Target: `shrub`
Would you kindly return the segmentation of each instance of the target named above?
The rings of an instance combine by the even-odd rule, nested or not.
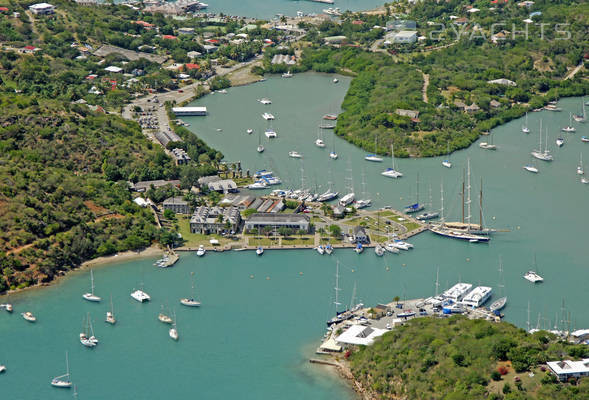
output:
[[[500,381],[502,376],[502,374],[498,371],[493,371],[491,374],[491,379],[495,381]]]

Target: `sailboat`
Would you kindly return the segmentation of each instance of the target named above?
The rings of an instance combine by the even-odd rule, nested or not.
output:
[[[562,136],[558,136],[556,140],[556,144],[558,147],[562,147],[564,145],[565,141],[563,137]]]
[[[534,265],[535,269],[531,270],[530,270],[524,274],[524,279],[525,279],[533,283],[539,283],[543,282],[543,277],[540,276],[537,271],[536,257],[534,255]]]
[[[572,126],[572,113],[569,113],[569,125],[560,129],[564,132],[566,132],[571,133],[576,132],[576,128]]]
[[[318,202],[324,202],[329,201],[336,198],[339,194],[338,192],[333,191],[332,182],[328,180],[328,190],[322,194],[318,196],[317,201]],[[331,176],[331,172],[330,170],[330,174]]]
[[[191,272],[191,297],[189,298],[184,298],[180,300],[180,304],[190,307],[198,307],[202,304],[201,303],[200,301],[195,300],[194,293],[194,272]]]
[[[480,148],[488,150],[496,150],[497,148],[497,146],[493,144],[493,135],[491,134],[489,134],[489,138],[490,138],[489,142],[481,142],[479,145]]]
[[[293,75],[289,69],[287,73],[283,73],[282,76],[284,78],[291,78]]]
[[[70,378],[69,365],[68,353],[66,351],[66,373],[63,375],[52,378],[51,385],[58,388],[70,388],[72,387],[72,383]]]
[[[257,151],[258,153],[262,153],[264,151],[264,147],[261,143],[261,136],[259,132],[258,134],[258,142]]]
[[[579,175],[584,175],[584,171],[582,157],[582,152],[580,155],[580,160],[576,170],[576,173]]]
[[[335,133],[333,136],[332,150],[329,155],[330,158],[334,160],[338,159],[338,155],[335,150]]]
[[[451,168],[452,166],[452,164],[449,159],[450,153],[450,145],[448,140],[447,147],[447,154],[448,158],[443,160],[442,163],[443,166],[447,168]]]
[[[336,315],[334,317],[327,321],[327,326],[329,327],[334,324],[341,322],[345,319],[343,315],[345,313],[338,311],[339,307],[341,304],[339,301],[339,293],[341,290],[339,287],[339,259],[336,264],[336,272],[335,289],[334,287],[335,293],[335,300],[333,304],[335,305],[335,311]]]
[[[582,100],[582,113],[581,115],[573,114],[573,119],[577,122],[583,123],[586,122],[586,117],[585,104]]]
[[[116,319],[114,315],[114,311],[112,299],[112,294],[110,297],[110,304],[111,308],[110,311],[107,311],[106,316],[106,322],[114,325],[116,323]]]
[[[383,160],[382,158],[377,156],[377,138],[375,138],[375,153],[373,154],[368,154],[365,156],[365,160],[367,161],[376,162],[382,162]]]
[[[171,317],[169,317],[164,311],[164,307],[162,303],[161,307],[161,311],[158,316],[158,320],[161,322],[168,324],[170,324],[173,322]]]
[[[547,161],[551,161],[554,159],[553,158],[549,151],[547,147],[547,143],[546,143],[546,147],[543,152],[542,147],[542,120],[540,121],[539,144],[539,148],[532,151],[531,154],[534,157],[540,160]],[[546,141],[547,142],[547,138]]]
[[[392,163],[392,167],[387,169],[381,173],[381,175],[392,178],[398,178],[403,176],[403,174],[399,171],[395,169],[394,149],[394,145],[395,144],[391,143],[391,151]]]
[[[321,130],[318,129],[317,134],[317,138],[315,142],[315,144],[317,147],[324,148],[325,146],[325,144],[322,138]]]
[[[499,311],[500,310],[505,307],[507,301],[507,297],[500,297],[500,298],[495,301],[490,305],[489,309],[493,312]],[[502,260],[500,256],[499,263],[499,269],[500,281],[498,285],[499,289],[499,295],[501,296],[503,291],[504,286],[503,279],[503,271]]]
[[[431,211],[433,212],[425,212],[417,216],[416,217],[417,220],[421,220],[422,221],[434,219],[439,217],[440,213],[436,211]],[[432,198],[432,193],[431,186],[430,184],[429,191],[429,208],[431,209],[433,205]]]
[[[365,175],[363,172],[362,177],[362,199],[356,200],[355,205],[356,208],[359,209],[369,207],[371,204],[371,199],[368,199],[366,193],[367,195],[366,190]]]
[[[443,212],[444,211],[443,202],[443,185],[441,189],[442,196],[441,201],[441,223],[439,224],[430,226],[430,231],[441,236],[468,241],[472,243],[483,242],[488,242],[490,237],[480,233],[490,233],[492,230],[483,229],[482,222],[482,182],[481,182],[480,205],[480,222],[478,226],[471,224],[471,204],[470,165],[470,159],[467,159],[467,167],[466,196],[465,200],[465,183],[463,180],[462,199],[462,210],[463,218],[462,223],[446,223]],[[467,213],[465,217],[464,213],[464,206],[467,205]]]
[[[350,174],[349,178],[345,178],[349,183],[348,187],[346,188],[350,191],[340,199],[339,204],[340,206],[345,207],[352,203],[355,199],[355,195],[353,187],[353,179],[351,165],[349,161],[348,162],[348,170]]]
[[[416,194],[416,203],[410,205],[405,207],[404,212],[407,214],[414,213],[422,210],[425,208],[424,205],[419,203],[419,173],[417,174],[416,189],[417,187]]]
[[[176,314],[174,311],[174,321],[172,326],[169,330],[169,337],[176,341],[179,339],[176,322],[177,321]]]
[[[93,330],[91,324],[89,313],[88,312],[84,325],[84,332],[79,334],[81,344],[87,347],[91,348],[95,347],[98,343],[98,341],[94,335]]]
[[[534,173],[538,173],[539,171],[538,169],[532,161],[532,162],[523,166],[523,170],[524,169],[529,172]]]
[[[101,300],[101,298],[100,297],[95,295],[94,292],[94,284],[93,271],[91,268],[90,272],[91,278],[91,293],[87,293],[83,294],[83,298],[89,301],[94,302],[100,302]]]
[[[528,115],[526,111],[525,118],[525,124],[526,125],[522,126],[522,132],[528,134],[530,133],[530,129],[528,127]]]

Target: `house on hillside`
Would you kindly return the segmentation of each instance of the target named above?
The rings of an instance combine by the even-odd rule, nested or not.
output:
[[[54,14],[55,12],[55,6],[48,3],[39,3],[29,6],[29,9],[33,14],[38,15],[47,15]]]
[[[172,197],[164,200],[163,205],[163,210],[170,210],[175,213],[184,214],[190,214],[191,210],[188,202],[181,197]]]

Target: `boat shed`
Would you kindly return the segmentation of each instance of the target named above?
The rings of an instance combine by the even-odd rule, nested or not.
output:
[[[206,116],[207,114],[207,108],[203,106],[198,106],[200,107],[173,107],[172,110],[176,116]]]
[[[335,339],[337,343],[343,344],[360,345],[368,346],[373,344],[375,339],[381,336],[389,330],[369,327],[361,325],[352,325],[350,328],[340,335]]]

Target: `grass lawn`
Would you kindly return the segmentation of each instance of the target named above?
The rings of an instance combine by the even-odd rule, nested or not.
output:
[[[342,241],[342,239],[341,238],[327,237],[321,237],[320,242],[320,243],[324,244],[331,243],[341,243]]]
[[[297,237],[289,237],[287,238],[283,238],[282,241],[282,245],[285,246],[304,245],[308,246],[309,245],[313,245],[314,243],[314,238],[312,237],[305,237],[301,238]]]
[[[278,244],[278,239],[274,240],[272,238],[258,237],[249,237],[248,240],[248,245],[251,246],[273,246]]]
[[[533,392],[541,386],[541,380],[546,374],[546,372],[542,372],[539,367],[531,369],[534,375],[535,376],[529,377],[530,371],[520,373],[516,373],[512,367],[510,361],[505,362],[498,362],[497,368],[500,366],[507,366],[509,372],[503,376],[501,381],[496,381],[490,380],[488,389],[490,393],[501,393],[506,383],[508,383],[511,387],[512,391],[517,391],[516,383],[514,379],[516,376],[520,378],[522,386],[527,392]]]
[[[195,234],[190,232],[190,225],[189,223],[190,217],[186,216],[177,215],[179,232],[184,240],[185,241],[183,245],[185,247],[197,247],[202,244],[202,245],[209,246],[210,244],[210,239],[215,239],[219,240],[220,245],[224,245],[233,241],[225,238],[220,235],[211,235]]]

